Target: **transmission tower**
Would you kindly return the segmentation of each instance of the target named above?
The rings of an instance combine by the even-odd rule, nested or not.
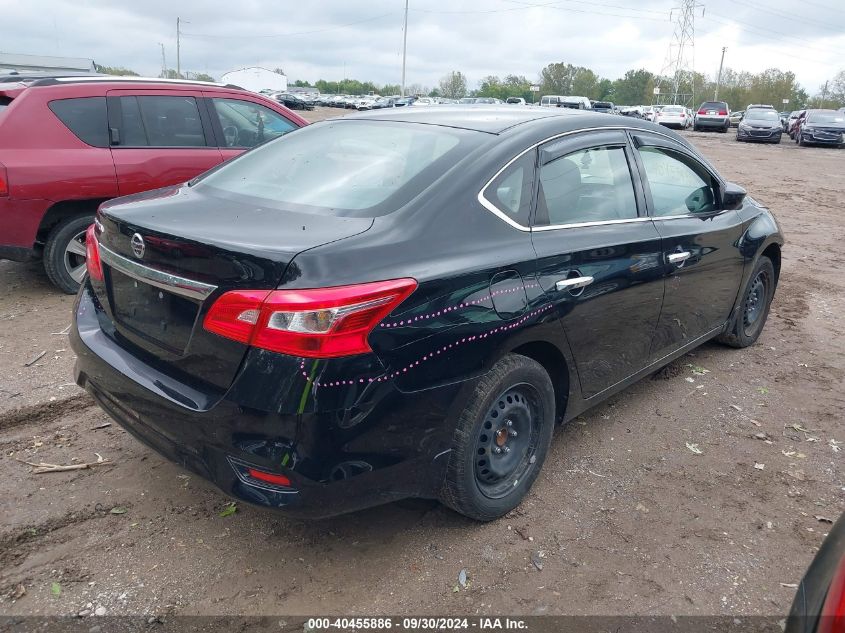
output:
[[[695,30],[694,20],[696,9],[701,8],[704,15],[704,5],[699,3],[695,0],[682,0],[682,6],[673,8],[670,14],[675,18],[673,34],[662,69],[657,79],[655,96],[653,100],[654,104],[675,104],[689,107],[694,97],[694,52]]]

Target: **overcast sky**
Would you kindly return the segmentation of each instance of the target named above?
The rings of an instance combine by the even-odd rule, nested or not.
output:
[[[400,83],[404,0],[308,0],[304,2],[257,0],[220,2],[193,0],[143,0],[139,2],[87,0],[0,0],[0,15],[5,26],[0,41],[1,52],[88,57],[103,65],[125,66],[142,74],[157,75],[161,68],[161,42],[165,46],[168,66],[176,67],[176,17],[184,19],[181,55],[182,70],[208,73],[218,78],[226,71],[252,65],[283,68],[289,79],[339,79],[345,77],[388,83]],[[661,71],[673,30],[669,10],[681,0],[410,0],[407,53],[407,85],[417,83],[432,87],[450,69],[465,72],[473,89],[484,75],[521,74],[534,81],[547,63],[561,61],[586,66],[613,80],[631,68],[643,67],[653,72]],[[760,71],[773,66],[792,71],[812,95],[824,81],[845,68],[845,15],[840,0],[701,0],[706,7],[696,10],[694,68],[715,77],[723,45],[728,47],[724,65],[737,70]]]

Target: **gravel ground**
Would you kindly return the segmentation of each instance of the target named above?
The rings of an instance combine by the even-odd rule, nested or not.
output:
[[[845,152],[827,149],[738,144],[732,135],[685,133],[722,171],[775,211],[787,236],[781,280],[766,330],[756,345],[743,351],[708,344],[557,431],[544,471],[526,501],[507,518],[485,525],[470,522],[432,502],[405,502],[320,522],[300,522],[240,504],[231,516],[220,516],[229,500],[206,483],[158,457],[113,424],[71,382],[72,357],[66,335],[72,298],[56,293],[37,266],[0,261],[0,493],[0,612],[7,614],[77,614],[102,610],[109,614],[374,614],[378,613],[649,614],[785,614],[797,583],[843,504],[842,457],[845,362],[841,201],[845,198]],[[111,463],[87,470],[38,476],[18,460],[63,463],[96,461],[98,454]],[[457,586],[460,570],[467,571],[467,587]],[[307,113],[312,120],[326,115],[325,109]]]

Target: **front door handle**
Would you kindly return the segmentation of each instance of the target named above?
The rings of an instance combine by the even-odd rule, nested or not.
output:
[[[556,282],[555,286],[558,291],[567,290],[572,290],[585,287],[591,284],[595,279],[591,276],[582,276],[580,277],[568,278]]]
[[[680,264],[684,262],[691,256],[691,252],[678,252],[669,254],[667,258],[668,262],[672,264]]]

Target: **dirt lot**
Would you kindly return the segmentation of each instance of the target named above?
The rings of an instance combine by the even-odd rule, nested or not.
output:
[[[720,169],[774,209],[787,236],[782,276],[768,324],[758,345],[740,352],[710,343],[558,431],[545,469],[526,502],[506,519],[479,526],[431,502],[405,502],[317,523],[297,522],[241,504],[234,515],[220,517],[228,498],[140,445],[107,418],[70,383],[72,361],[66,335],[72,298],[54,292],[37,266],[0,262],[0,493],[0,612],[10,614],[74,614],[102,607],[110,614],[373,614],[377,613],[654,614],[785,614],[797,583],[829,527],[845,506],[842,460],[845,362],[845,264],[841,245],[845,150],[736,144],[732,135],[687,134]],[[66,463],[97,460],[97,453],[112,464],[75,472],[36,475],[18,460]],[[468,587],[456,588],[460,570],[468,571]]]

